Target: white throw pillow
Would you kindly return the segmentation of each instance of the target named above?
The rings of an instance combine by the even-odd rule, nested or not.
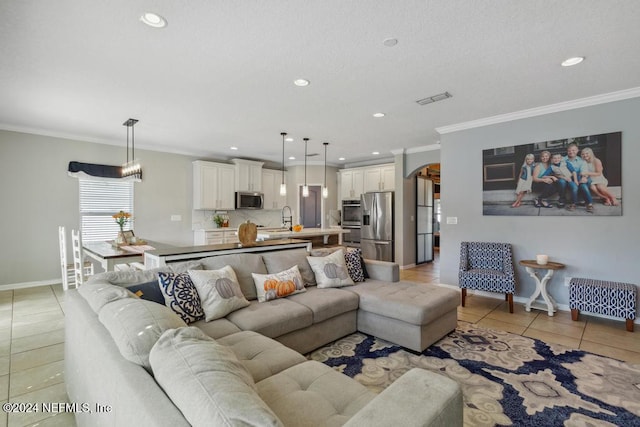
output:
[[[349,276],[344,257],[344,252],[342,249],[324,257],[307,257],[309,263],[315,275],[318,288],[330,288],[347,286],[355,284]]]
[[[306,291],[303,280],[297,265],[287,270],[273,274],[260,274],[252,273],[257,295],[259,302],[263,302]]]
[[[249,301],[245,298],[241,291],[235,272],[230,266],[226,266],[218,270],[189,270],[188,272],[198,292],[205,315],[205,321],[209,321],[221,318],[234,311],[250,305]]]

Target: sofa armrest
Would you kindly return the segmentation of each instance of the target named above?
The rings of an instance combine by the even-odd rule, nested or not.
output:
[[[361,426],[374,427],[401,426],[405,427],[416,426],[426,426],[447,427],[463,425],[463,401],[460,386],[454,381],[442,375],[418,368],[413,368],[390,385],[351,418],[344,426],[349,427]]]
[[[364,259],[364,261],[368,276],[373,279],[384,281],[393,282],[399,282],[399,265],[392,262]]]

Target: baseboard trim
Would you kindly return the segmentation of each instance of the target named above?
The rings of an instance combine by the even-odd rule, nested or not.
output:
[[[46,286],[61,284],[61,280],[57,279],[52,279],[48,280],[28,282],[16,283],[10,284],[0,285],[0,290],[9,290],[29,288],[33,287]]]
[[[504,294],[501,294],[469,289],[467,292],[467,296],[473,294],[490,298],[504,300]],[[582,312],[579,314],[584,314],[590,316],[606,319],[618,321],[624,321],[624,319],[617,317],[608,316],[595,313],[586,312]],[[528,297],[516,296],[514,295],[513,301],[524,305],[529,299]],[[571,311],[567,304],[557,304],[558,308],[558,311],[569,312]],[[440,285],[453,289],[458,289],[459,291],[459,286],[447,285]],[[636,318],[634,321],[634,324],[640,324],[640,319]],[[546,313],[546,311],[533,308],[531,309],[538,311],[542,313]]]

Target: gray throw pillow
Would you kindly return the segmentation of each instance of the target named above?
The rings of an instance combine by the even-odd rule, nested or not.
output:
[[[105,281],[94,281],[92,282],[86,283],[78,288],[79,294],[85,298],[95,313],[99,313],[103,306],[110,302],[124,298],[133,298],[136,296],[124,287],[113,285]]]
[[[180,410],[190,424],[194,426],[283,426],[278,418],[257,394],[255,384],[250,374],[237,358],[231,349],[218,343],[195,327],[185,327],[166,331],[152,348],[150,356],[150,362],[155,379],[172,401]]]
[[[111,335],[120,352],[125,359],[142,366],[149,370],[149,352],[163,332],[169,329],[187,326],[173,311],[166,307],[153,302],[135,298],[126,298],[113,301],[103,306],[99,313],[99,319]]]

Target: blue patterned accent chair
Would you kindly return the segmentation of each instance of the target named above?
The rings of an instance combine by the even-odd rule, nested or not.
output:
[[[462,291],[461,305],[465,307],[466,292],[468,288],[490,292],[506,293],[505,299],[509,304],[509,311],[513,314],[513,294],[515,290],[515,275],[514,271],[511,244],[507,243],[475,242],[462,242],[460,254],[459,285]]]

